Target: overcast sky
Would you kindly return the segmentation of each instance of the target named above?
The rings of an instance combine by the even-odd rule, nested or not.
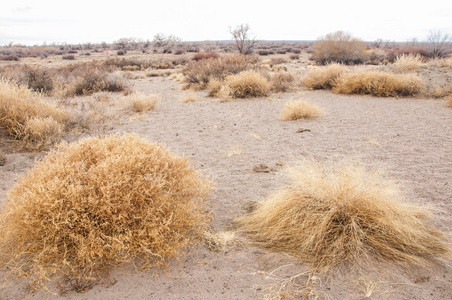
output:
[[[420,41],[425,40],[430,30],[439,30],[452,36],[452,0],[408,1],[386,0],[369,1],[363,0],[311,0],[307,1],[293,0],[261,1],[227,0],[220,1],[206,0],[196,0],[186,1],[176,0],[142,1],[134,0],[112,1],[81,0],[73,1],[35,0],[6,0],[1,4],[0,17],[0,45],[5,45],[11,42],[32,45],[59,43],[98,43],[104,41],[109,43],[122,38],[136,38],[151,41],[156,33],[172,34],[186,41],[222,40],[231,39],[228,28],[243,24],[249,24],[252,32],[258,40],[314,40],[328,33],[340,30],[349,32],[354,36],[367,41],[384,40],[406,41],[416,38]]]

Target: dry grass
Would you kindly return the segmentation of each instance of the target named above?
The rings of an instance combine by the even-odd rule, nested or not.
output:
[[[421,56],[419,55],[407,54],[409,55],[403,54],[399,56],[398,56],[394,62],[394,68],[399,71],[405,73],[412,72],[421,68],[425,65]]]
[[[6,163],[6,156],[0,148],[0,166],[4,166]]]
[[[19,142],[19,144],[26,149],[33,150],[39,150],[45,148],[58,139],[69,120],[69,116],[68,112],[47,101],[42,98],[41,94],[33,92],[24,86],[19,86],[11,82],[0,80],[0,127],[5,129],[12,138]]]
[[[282,72],[277,72],[273,74],[270,76],[271,88],[273,92],[284,92],[293,91],[295,88],[296,81],[296,77],[291,73],[290,72],[286,72],[280,71]]]
[[[129,95],[128,94],[126,101],[131,104],[130,105],[132,111],[137,113],[154,111],[153,110],[158,106],[160,102],[160,98],[159,95],[146,95],[142,93],[138,92],[135,92]]]
[[[420,77],[414,74],[394,74],[386,72],[371,71],[371,72],[362,71],[343,75],[338,78],[332,92],[343,94],[367,94],[380,97],[414,96],[420,94],[424,89],[424,83]]]
[[[260,97],[265,96],[270,92],[271,86],[268,80],[263,76],[259,73],[255,71],[245,71],[239,74],[228,76],[225,80],[223,84],[228,95],[233,98],[237,98]]]
[[[54,279],[71,284],[68,288],[84,289],[103,277],[109,270],[125,262],[132,262],[144,269],[154,266],[166,266],[165,260],[181,256],[187,247],[203,236],[205,230],[212,219],[204,207],[211,185],[202,173],[193,169],[188,159],[179,157],[169,152],[164,146],[152,144],[132,134],[121,136],[111,136],[103,139],[88,138],[74,144],[64,144],[35,165],[33,169],[10,190],[0,213],[0,253],[2,268],[10,279],[28,277],[31,287],[38,288],[45,286],[48,280]]]
[[[452,96],[448,96],[446,100],[446,106],[450,108],[452,108]]]
[[[423,266],[440,259],[452,259],[452,252],[447,235],[441,232],[430,223],[430,215],[425,208],[414,206],[403,202],[400,191],[391,181],[384,179],[380,172],[366,168],[356,163],[344,163],[333,165],[321,164],[312,160],[305,161],[296,167],[287,169],[293,184],[273,193],[252,212],[238,220],[242,230],[256,243],[272,250],[289,253],[307,263],[315,270],[326,271],[340,265],[360,268],[370,263],[381,262],[403,266]]]
[[[305,86],[312,89],[330,89],[334,87],[336,81],[340,76],[349,72],[349,70],[346,66],[339,64],[330,64],[326,69],[322,68],[316,68],[311,70],[307,75],[303,77],[302,81]]]
[[[233,246],[239,243],[236,237],[235,232],[231,231],[223,231],[215,232],[211,230],[208,230],[204,232],[203,242],[210,251],[217,252],[225,252],[228,248]]]
[[[323,114],[323,109],[317,105],[303,100],[299,100],[297,101],[290,101],[284,104],[283,108],[280,114],[280,120],[284,121],[315,118]]]
[[[189,91],[180,101],[180,102],[185,103],[192,102],[196,102],[198,99],[197,100],[196,96],[193,91]]]
[[[430,64],[436,67],[443,68],[452,68],[452,57],[448,58],[444,58],[434,59],[430,61]]]

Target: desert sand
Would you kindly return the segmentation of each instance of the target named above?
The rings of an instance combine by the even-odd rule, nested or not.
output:
[[[213,228],[217,231],[230,230],[235,217],[243,215],[250,204],[263,198],[287,181],[281,174],[283,166],[293,164],[302,158],[314,158],[320,160],[357,160],[366,165],[384,169],[387,177],[395,180],[403,189],[408,202],[433,209],[434,225],[448,233],[452,227],[452,109],[446,107],[443,100],[408,98],[380,98],[364,96],[337,95],[327,91],[310,91],[303,88],[296,92],[272,94],[268,97],[233,101],[223,101],[208,97],[205,91],[193,92],[197,101],[185,103],[180,101],[190,93],[181,89],[181,84],[168,77],[151,77],[128,80],[132,90],[150,94],[160,94],[161,105],[153,112],[138,116],[123,116],[105,130],[105,134],[134,132],[152,142],[166,144],[173,153],[189,157],[198,169],[206,170],[217,185],[210,197],[210,207],[214,216]],[[68,292],[63,296],[42,290],[34,294],[28,294],[25,279],[8,283],[0,290],[0,299],[100,299],[259,299],[268,295],[268,288],[280,286],[284,279],[305,272],[306,266],[287,255],[269,252],[251,245],[243,238],[239,237],[239,242],[222,252],[211,252],[203,244],[187,250],[187,255],[170,263],[167,271],[154,269],[144,272],[129,266],[111,272],[109,281],[98,284],[84,293]],[[320,277],[310,282],[311,297],[338,299],[395,299],[452,299],[452,273],[450,265],[406,272],[390,282],[377,282],[373,285],[360,285],[340,275],[327,279]],[[7,150],[6,164],[0,167],[0,201],[19,176],[23,176],[44,153],[19,153]],[[325,108],[325,114],[317,119],[294,121],[279,121],[279,112],[286,101],[303,99]],[[309,277],[305,274],[297,277],[295,288],[302,289]],[[260,164],[265,164],[270,172],[256,172],[253,168]],[[2,146],[6,149],[6,137],[2,137]],[[50,283],[49,288],[57,293],[54,284]]]

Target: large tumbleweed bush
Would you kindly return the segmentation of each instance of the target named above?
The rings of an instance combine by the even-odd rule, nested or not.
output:
[[[345,94],[366,94],[381,97],[415,96],[423,92],[425,85],[422,79],[418,76],[414,74],[394,74],[386,72],[373,71],[371,72],[362,71],[343,75],[336,80],[333,90],[334,93]]]
[[[52,103],[45,100],[40,93],[34,92],[24,86],[20,86],[12,82],[4,80],[0,80],[0,128],[5,129],[12,138],[17,141],[19,145],[29,150],[38,150],[46,147],[58,140],[69,121],[69,114],[66,110],[59,108]]]
[[[328,34],[324,37],[320,38],[313,46],[313,53],[311,58],[317,63],[323,65],[331,63],[338,63],[350,65],[353,64],[360,64],[367,60],[366,46],[364,42],[359,39],[352,37],[351,34],[342,31],[338,31],[333,33]]]
[[[326,68],[316,68],[309,71],[307,75],[302,78],[303,84],[307,87],[311,89],[329,89],[333,88],[337,79],[343,74],[349,73],[349,69],[345,66],[340,64],[331,64]]]
[[[257,206],[254,211],[238,220],[242,231],[258,244],[275,251],[281,251],[294,255],[311,266],[315,270],[322,271],[331,270],[339,265],[361,267],[370,263],[384,262],[394,265],[406,265],[421,266],[437,260],[451,258],[451,248],[446,235],[431,225],[429,213],[425,209],[404,202],[399,188],[392,182],[383,178],[381,172],[364,167],[358,163],[322,164],[311,159],[287,170],[293,182],[286,187],[275,192]]]
[[[259,73],[255,71],[245,71],[235,75],[227,76],[223,84],[223,85],[228,92],[229,96],[233,98],[238,98],[259,97],[266,96],[269,92],[271,88],[271,85],[268,80],[264,76]]]
[[[280,120],[284,121],[315,118],[322,115],[324,110],[316,104],[312,103],[302,100],[298,100],[296,101],[289,101],[285,103],[281,111],[280,116]]]
[[[194,170],[188,158],[178,157],[161,145],[152,144],[132,134],[121,136],[116,135],[104,138],[88,138],[73,144],[62,144],[41,161],[9,191],[0,215],[0,252],[2,268],[12,277],[28,277],[33,287],[45,286],[48,280],[53,279],[71,283],[79,287],[86,287],[103,276],[110,269],[124,262],[131,262],[145,269],[154,266],[164,266],[167,259],[176,258],[183,254],[185,248],[201,237],[212,218],[205,208],[207,194],[211,188],[211,182],[199,171]]]

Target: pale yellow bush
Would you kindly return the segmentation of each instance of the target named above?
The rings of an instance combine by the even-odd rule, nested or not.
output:
[[[331,64],[324,68],[316,68],[309,71],[309,73],[302,78],[303,84],[307,87],[313,89],[330,89],[334,87],[336,81],[341,75],[349,72],[349,70],[346,66],[339,64]]]
[[[303,100],[296,101],[290,101],[286,103],[281,111],[280,116],[280,120],[284,121],[293,120],[314,118],[318,117],[323,114],[323,109],[317,105]]]
[[[235,75],[227,76],[224,82],[224,86],[229,90],[229,95],[233,98],[260,97],[265,96],[269,93],[271,86],[268,80],[263,76],[259,73],[254,71],[245,71]]]
[[[160,99],[158,95],[146,95],[142,93],[138,92],[135,92],[127,96],[127,100],[130,104],[130,106],[133,112],[141,113],[142,112],[148,112],[154,110],[159,105],[160,101]]]
[[[399,71],[402,72],[406,73],[411,72],[417,70],[421,68],[425,65],[421,56],[419,55],[408,54],[408,55],[403,54],[399,56],[398,56],[394,62],[394,68]]]

